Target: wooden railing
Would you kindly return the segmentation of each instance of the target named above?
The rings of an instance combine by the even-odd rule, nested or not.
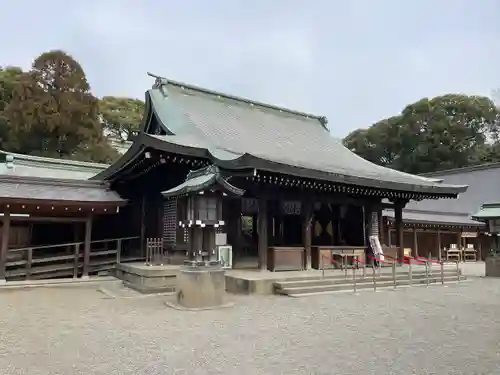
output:
[[[116,263],[120,263],[124,249],[130,248],[140,250],[139,236],[134,237],[125,237],[90,241],[90,251],[86,257],[84,249],[85,242],[75,242],[52,245],[34,246],[13,249],[9,249],[7,254],[6,275],[7,280],[55,278],[62,277],[78,277],[112,269]],[[137,256],[137,260],[142,258]]]

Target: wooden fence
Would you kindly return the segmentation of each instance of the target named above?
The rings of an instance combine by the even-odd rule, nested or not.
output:
[[[6,268],[6,280],[41,279],[67,277],[80,277],[112,269],[116,263],[125,260],[129,261],[145,259],[139,256],[135,257],[129,256],[123,259],[122,255],[125,249],[140,249],[140,242],[138,237],[124,237],[91,241],[90,254],[84,254],[84,242],[76,242],[53,245],[33,246],[8,250]]]

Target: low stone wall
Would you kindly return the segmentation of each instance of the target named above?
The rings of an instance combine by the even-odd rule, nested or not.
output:
[[[142,263],[122,263],[116,265],[115,275],[118,279],[123,280],[125,285],[142,293],[156,293],[175,292],[177,284],[178,267],[174,266],[147,266]]]
[[[246,279],[225,275],[225,285],[227,293],[240,294],[258,294],[260,295],[273,294],[274,282],[277,280],[271,279]]]
[[[500,277],[500,257],[487,257],[485,261],[485,276],[488,277]]]

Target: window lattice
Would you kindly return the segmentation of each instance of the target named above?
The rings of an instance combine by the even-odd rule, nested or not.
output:
[[[175,245],[176,241],[177,219],[177,200],[166,200],[164,203],[163,226],[163,241],[165,245]]]

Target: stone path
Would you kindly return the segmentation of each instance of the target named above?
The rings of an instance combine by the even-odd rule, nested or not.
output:
[[[108,298],[95,287],[26,289],[0,292],[0,374],[11,375],[66,375],[211,374],[228,375],[365,374],[388,375],[431,374],[478,375],[497,374],[500,366],[500,279],[475,278],[469,282],[447,287],[411,288],[373,293],[330,295],[298,299],[275,296],[265,297],[233,297],[234,308],[199,312],[184,312],[167,308],[164,303],[167,297],[157,296],[146,298]]]

